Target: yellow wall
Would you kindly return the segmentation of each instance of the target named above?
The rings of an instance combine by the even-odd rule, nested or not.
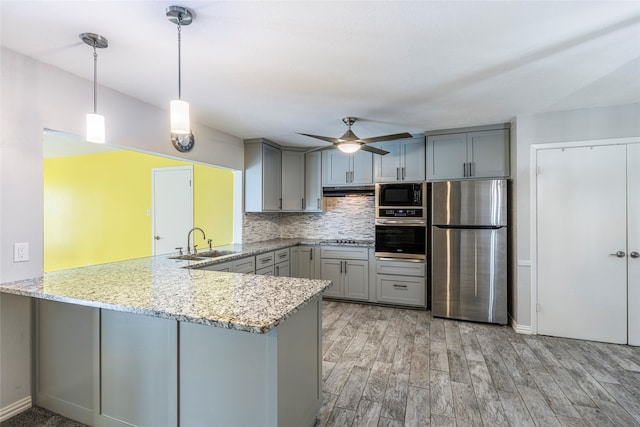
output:
[[[147,216],[147,210],[151,209],[151,168],[182,166],[190,163],[129,151],[119,151],[107,153],[44,159],[44,272],[149,256],[151,252],[152,216]],[[194,225],[203,228],[216,245],[232,243],[233,238],[233,175],[231,171],[199,165],[194,165]],[[200,248],[204,248],[206,243],[198,242]]]

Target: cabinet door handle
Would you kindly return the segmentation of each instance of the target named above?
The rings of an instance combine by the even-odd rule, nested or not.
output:
[[[634,259],[640,258],[640,253],[636,251],[634,251],[630,253],[629,256]]]
[[[312,261],[313,259],[313,248],[310,248],[310,256],[309,260]]]
[[[626,256],[626,253],[623,251],[617,251],[616,253],[608,254],[611,256],[615,256],[619,258],[622,258]]]
[[[318,198],[317,201],[317,209],[320,209],[320,198]]]
[[[395,284],[393,284],[393,287],[397,289],[407,290],[405,289],[407,289],[407,285]]]
[[[282,209],[282,198],[279,198],[279,209]]]
[[[343,263],[344,262],[340,261],[340,274],[343,274]]]
[[[406,176],[406,167],[402,167],[402,180],[405,180]]]
[[[463,164],[463,177],[467,177],[467,164],[465,161]]]
[[[304,211],[305,207],[305,200],[303,197],[301,200],[301,207]]]
[[[276,266],[276,271],[275,273],[277,273],[274,275],[279,276],[280,274],[280,267],[278,266]]]
[[[344,261],[344,273],[347,274],[347,263],[348,262]]]
[[[469,162],[468,165],[468,176],[471,177],[473,176],[472,169],[472,162]]]
[[[396,178],[398,181],[401,180],[400,175],[400,169],[398,166],[396,169]]]

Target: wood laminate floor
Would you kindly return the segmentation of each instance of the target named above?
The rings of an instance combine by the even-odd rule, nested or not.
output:
[[[324,402],[319,418],[319,426],[599,426],[640,426],[640,348],[550,337],[517,334],[510,327],[432,318],[430,312],[324,301],[323,311],[323,380]]]
[[[550,337],[520,335],[507,327],[432,318],[431,312],[325,301],[323,305],[323,387],[324,403],[318,418],[318,427],[359,426],[397,427],[402,426],[640,426],[640,348]],[[36,407],[0,424],[4,426],[82,426]]]

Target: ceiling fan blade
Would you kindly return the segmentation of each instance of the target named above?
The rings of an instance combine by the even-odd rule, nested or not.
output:
[[[337,148],[336,145],[332,145],[334,144],[326,146],[312,148],[312,149],[305,151],[305,153],[320,151],[324,150]]]
[[[361,150],[373,153],[375,154],[384,155],[388,154],[389,152],[384,150],[373,147],[366,145],[362,145],[360,148]]]
[[[414,137],[410,134],[405,132],[405,133],[394,134],[376,137],[368,138],[361,139],[362,142],[366,143],[370,143],[388,141],[392,140],[408,138]]]
[[[324,136],[315,135],[303,133],[299,133],[297,134],[302,135],[329,142],[334,143],[340,142],[339,141],[339,139],[335,138],[328,137]]]

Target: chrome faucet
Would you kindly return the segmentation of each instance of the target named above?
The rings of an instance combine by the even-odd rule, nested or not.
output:
[[[194,230],[198,230],[202,233],[203,239],[207,239],[206,238],[205,232],[201,229],[202,228],[197,227],[193,228],[189,231],[187,241],[187,254],[191,254],[190,245],[191,239],[191,235]],[[195,250],[196,244],[195,246],[194,244],[194,252]]]

